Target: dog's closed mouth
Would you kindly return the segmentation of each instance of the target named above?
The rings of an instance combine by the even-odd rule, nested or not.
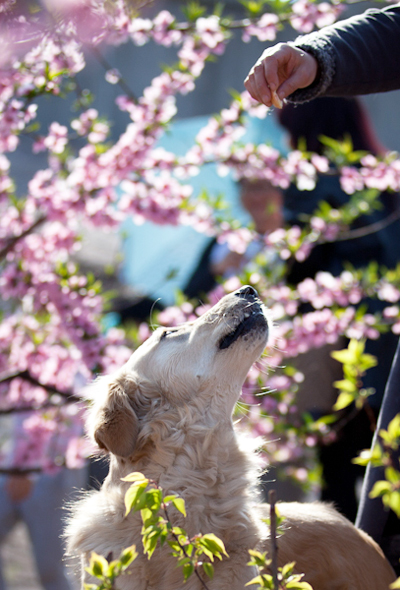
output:
[[[236,340],[252,331],[254,327],[259,326],[267,326],[267,321],[264,315],[259,307],[257,305],[257,309],[250,312],[246,312],[240,322],[235,329],[230,332],[221,339],[219,343],[219,348],[220,350],[229,348]]]

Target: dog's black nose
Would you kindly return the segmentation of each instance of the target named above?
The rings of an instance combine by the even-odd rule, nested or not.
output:
[[[245,285],[235,292],[235,295],[239,297],[248,298],[257,298],[258,296],[258,292],[252,286],[246,285]]]

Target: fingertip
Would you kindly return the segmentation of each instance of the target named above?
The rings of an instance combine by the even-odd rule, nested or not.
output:
[[[280,86],[277,91],[277,95],[282,102],[296,89],[295,87],[293,90],[292,86],[291,81],[284,81]]]
[[[245,84],[245,87],[250,96],[254,99],[253,100],[259,101],[259,98],[256,90],[252,84]]]
[[[279,89],[276,92],[276,94],[277,98],[282,102],[280,103],[284,103],[286,96],[285,92],[284,92]]]
[[[270,107],[272,104],[271,100],[272,100],[270,92],[262,91],[258,91],[258,98],[259,102],[267,106],[268,107]]]

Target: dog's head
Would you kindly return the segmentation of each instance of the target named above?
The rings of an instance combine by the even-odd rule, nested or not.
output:
[[[170,412],[172,408],[194,403],[200,413],[213,412],[230,416],[241,391],[242,385],[251,366],[261,354],[267,343],[269,327],[266,311],[253,287],[246,286],[224,297],[210,310],[195,321],[178,327],[157,329],[149,339],[136,350],[124,367],[115,376],[100,379],[100,392],[96,396],[89,424],[89,431],[100,447],[118,456],[127,457],[134,452],[141,432],[151,416],[155,415],[161,408]]]

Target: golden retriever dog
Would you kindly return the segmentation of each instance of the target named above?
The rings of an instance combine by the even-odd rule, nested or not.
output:
[[[125,514],[124,496],[130,484],[121,480],[132,472],[140,472],[159,483],[165,494],[177,494],[185,500],[187,517],[171,509],[171,519],[174,525],[183,527],[189,535],[213,533],[223,540],[229,557],[216,561],[214,578],[206,583],[210,590],[240,590],[258,573],[248,565],[248,549],[268,550],[268,529],[262,520],[268,507],[260,505],[256,493],[257,477],[252,454],[242,449],[232,421],[232,413],[251,365],[259,358],[267,343],[270,325],[266,310],[252,287],[246,286],[227,296],[196,321],[173,328],[159,328],[130,358],[116,375],[101,378],[94,385],[94,402],[89,414],[88,431],[98,446],[110,455],[109,474],[100,490],[90,492],[74,506],[66,533],[70,555],[80,555],[83,566],[82,583],[92,581],[85,571],[92,551],[115,559],[125,547],[135,544],[140,555],[132,564],[129,572],[118,579],[116,587],[120,590],[200,590],[201,583],[194,575],[184,584],[182,572],[166,545],[157,549],[150,561],[142,552],[140,513]],[[313,504],[281,503],[279,511],[285,516],[286,531],[279,540],[280,565],[296,560],[296,568],[316,590],[386,590],[396,576],[377,545],[332,508],[319,503]]]

